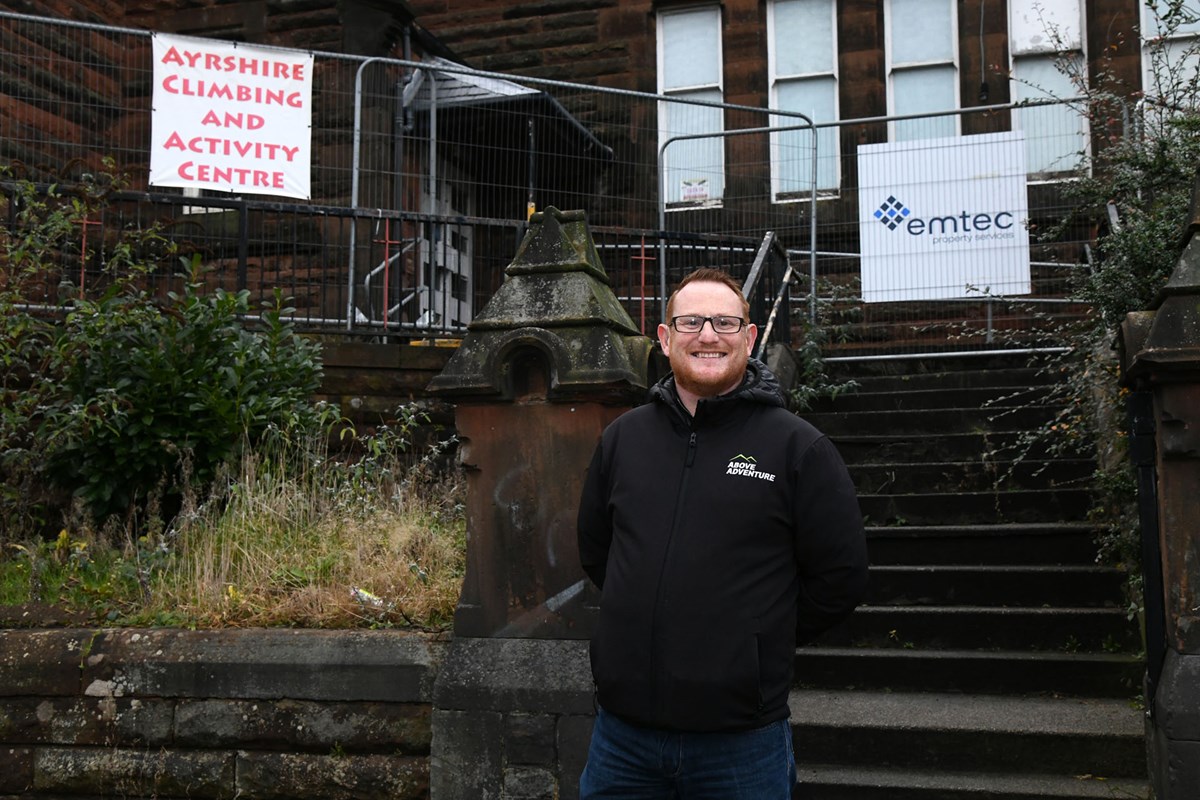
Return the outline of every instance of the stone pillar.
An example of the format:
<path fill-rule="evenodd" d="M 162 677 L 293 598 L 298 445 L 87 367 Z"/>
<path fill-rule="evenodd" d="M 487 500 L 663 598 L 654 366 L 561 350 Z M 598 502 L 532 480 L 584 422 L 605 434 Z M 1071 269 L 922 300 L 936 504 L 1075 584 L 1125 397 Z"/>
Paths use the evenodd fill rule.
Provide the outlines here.
<path fill-rule="evenodd" d="M 1187 244 L 1177 266 L 1150 311 L 1130 314 L 1121 327 L 1123 380 L 1128 387 L 1151 393 L 1156 450 L 1158 541 L 1162 569 L 1146 578 L 1148 590 L 1161 575 L 1162 642 L 1147 641 L 1148 651 L 1162 650 L 1161 674 L 1148 676 L 1148 686 L 1154 687 L 1150 699 L 1147 729 L 1150 776 L 1158 800 L 1192 800 L 1200 795 L 1200 235 L 1200 179 L 1194 191 Z M 1147 597 L 1148 612 L 1158 598 Z M 1147 572 L 1161 565 L 1145 564 Z"/>
<path fill-rule="evenodd" d="M 452 639 L 435 685 L 431 766 L 432 800 L 574 798 L 592 727 L 592 687 L 587 650 L 596 604 L 595 591 L 579 567 L 575 530 L 578 496 L 590 457 L 605 425 L 646 395 L 652 340 L 641 336 L 610 288 L 582 212 L 561 212 L 551 207 L 535 215 L 498 292 L 471 324 L 461 347 L 429 389 L 454 402 L 461 461 L 467 471 L 467 566 Z"/>

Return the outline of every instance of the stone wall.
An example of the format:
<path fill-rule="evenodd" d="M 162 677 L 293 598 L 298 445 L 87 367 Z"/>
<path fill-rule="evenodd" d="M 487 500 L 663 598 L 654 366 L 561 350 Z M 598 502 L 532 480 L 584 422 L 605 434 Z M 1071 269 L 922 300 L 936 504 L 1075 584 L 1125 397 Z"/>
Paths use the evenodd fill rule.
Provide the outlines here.
<path fill-rule="evenodd" d="M 433 686 L 445 643 L 426 635 L 395 631 L 231 630 L 224 631 L 58 629 L 0 631 L 0 800 L 64 797 L 230 798 L 406 799 L 428 797 Z"/>
<path fill-rule="evenodd" d="M 368 430 L 381 421 L 394 418 L 398 406 L 415 401 L 421 401 L 436 423 L 452 429 L 453 416 L 444 403 L 433 399 L 427 390 L 430 381 L 439 374 L 455 351 L 453 347 L 337 341 L 322 341 L 323 376 L 321 386 L 314 398 L 336 404 L 341 413 L 363 430 Z"/>
<path fill-rule="evenodd" d="M 586 760 L 594 719 L 593 688 L 586 640 L 470 638 L 456 637 L 450 645 L 434 691 L 431 800 L 578 800 L 578 780 Z"/>
<path fill-rule="evenodd" d="M 1200 794 L 1200 579 L 1200 505 L 1195 501 L 1200 492 L 1200 171 L 1193 181 L 1191 206 L 1181 256 L 1148 310 L 1129 313 L 1121 325 L 1122 381 L 1131 392 L 1134 464 L 1137 468 L 1146 593 L 1147 697 L 1149 706 L 1146 725 L 1151 782 L 1157 800 L 1192 800 Z"/>
<path fill-rule="evenodd" d="M 417 22 L 468 64 L 479 69 L 641 91 L 655 92 L 654 14 L 651 3 L 641 0 L 619 3 L 612 0 L 547 0 L 537 3 L 496 2 L 492 0 L 409 0 Z"/>

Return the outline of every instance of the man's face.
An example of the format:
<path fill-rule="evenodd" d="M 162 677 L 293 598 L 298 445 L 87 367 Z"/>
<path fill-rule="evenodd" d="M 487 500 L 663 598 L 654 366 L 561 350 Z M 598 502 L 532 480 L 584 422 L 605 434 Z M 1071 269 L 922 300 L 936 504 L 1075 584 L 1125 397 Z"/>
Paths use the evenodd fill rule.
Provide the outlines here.
<path fill-rule="evenodd" d="M 698 333 L 682 333 L 667 325 L 659 324 L 658 331 L 660 344 L 670 363 L 678 389 L 699 398 L 712 397 L 732 391 L 741 383 L 757 332 L 756 325 L 746 325 L 735 334 L 717 334 L 710 322 L 706 322 Z M 742 299 L 729 287 L 716 282 L 695 281 L 678 290 L 670 311 L 672 317 L 691 315 L 710 317 L 722 315 L 740 318 L 744 316 Z"/>

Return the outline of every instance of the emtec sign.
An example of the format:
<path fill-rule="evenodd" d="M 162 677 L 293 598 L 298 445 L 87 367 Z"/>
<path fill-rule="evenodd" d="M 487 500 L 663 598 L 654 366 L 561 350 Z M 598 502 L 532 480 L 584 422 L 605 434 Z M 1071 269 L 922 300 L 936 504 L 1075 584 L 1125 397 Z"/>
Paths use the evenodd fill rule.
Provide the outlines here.
<path fill-rule="evenodd" d="M 859 147 L 861 262 L 862 289 L 865 302 L 879 302 L 1025 294 L 1030 292 L 1024 140 L 1020 133 L 1006 133 Z"/>
<path fill-rule="evenodd" d="M 1011 211 L 988 212 L 973 212 L 963 211 L 956 216 L 947 216 L 926 218 L 911 216 L 911 211 L 893 196 L 889 196 L 874 214 L 877 219 L 891 230 L 901 227 L 911 236 L 932 236 L 934 244 L 979 241 L 990 241 L 1013 238 L 1014 215 Z"/>

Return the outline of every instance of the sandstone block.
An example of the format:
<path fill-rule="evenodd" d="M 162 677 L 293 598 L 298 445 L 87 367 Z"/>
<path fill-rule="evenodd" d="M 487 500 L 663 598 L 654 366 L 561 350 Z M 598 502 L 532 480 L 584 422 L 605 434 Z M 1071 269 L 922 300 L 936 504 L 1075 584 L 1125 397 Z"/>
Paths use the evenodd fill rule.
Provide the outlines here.
<path fill-rule="evenodd" d="M 36 750 L 34 757 L 33 787 L 38 791 L 107 796 L 188 797 L 203 800 L 221 800 L 234 797 L 235 757 L 233 753 L 182 751 L 159 749 L 128 750 L 96 747 L 76 748 L 53 747 Z"/>
<path fill-rule="evenodd" d="M 350 752 L 382 751 L 416 755 L 428 754 L 431 737 L 431 708 L 427 705 L 371 703 L 320 703 L 308 701 L 247 701 L 214 699 L 181 701 L 175 715 L 175 741 L 182 746 L 312 750 L 327 752 L 338 747 Z"/>
<path fill-rule="evenodd" d="M 0 792 L 7 793 L 21 793 L 27 791 L 33 784 L 33 749 L 25 747 L 0 746 L 0 764 L 4 765 L 0 772 Z"/>
<path fill-rule="evenodd" d="M 550 765 L 554 763 L 556 752 L 556 735 L 555 716 L 548 714 L 514 713 L 505 718 L 504 746 L 506 762 L 511 765 Z"/>
<path fill-rule="evenodd" d="M 501 796 L 502 800 L 558 800 L 559 795 L 557 780 L 551 771 L 543 768 L 523 766 L 514 766 L 505 770 L 502 792 Z"/>
<path fill-rule="evenodd" d="M 500 713 L 435 710 L 433 720 L 434 735 L 431 759 L 431 796 L 437 800 L 475 800 L 498 797 L 501 786 L 503 721 Z"/>
<path fill-rule="evenodd" d="M 120 696 L 262 699 L 284 698 L 346 701 L 428 702 L 441 647 L 426 636 L 398 631 L 358 631 L 261 629 L 197 631 L 169 629 L 137 630 L 112 630 L 96 643 L 83 674 L 86 693 Z"/>
<path fill-rule="evenodd" d="M 287 753 L 241 752 L 237 762 L 237 795 L 244 800 L 415 800 L 427 797 L 429 790 L 428 762 L 424 758 L 380 755 L 311 755 Z"/>
<path fill-rule="evenodd" d="M 63 696 L 79 694 L 81 669 L 87 657 L 95 633 L 89 630 L 65 629 L 61 630 L 0 630 L 0 696 L 34 695 L 39 696 Z"/>
<path fill-rule="evenodd" d="M 579 778 L 585 766 L 594 722 L 594 716 L 572 715 L 564 715 L 557 718 L 557 747 L 558 755 L 560 796 L 561 800 L 578 800 L 579 794 L 578 790 Z"/>
<path fill-rule="evenodd" d="M 0 708 L 0 740 L 50 744 L 113 746 L 165 746 L 171 743 L 171 725 L 174 703 L 169 701 L 106 697 L 73 699 L 48 697 L 8 699 Z"/>

